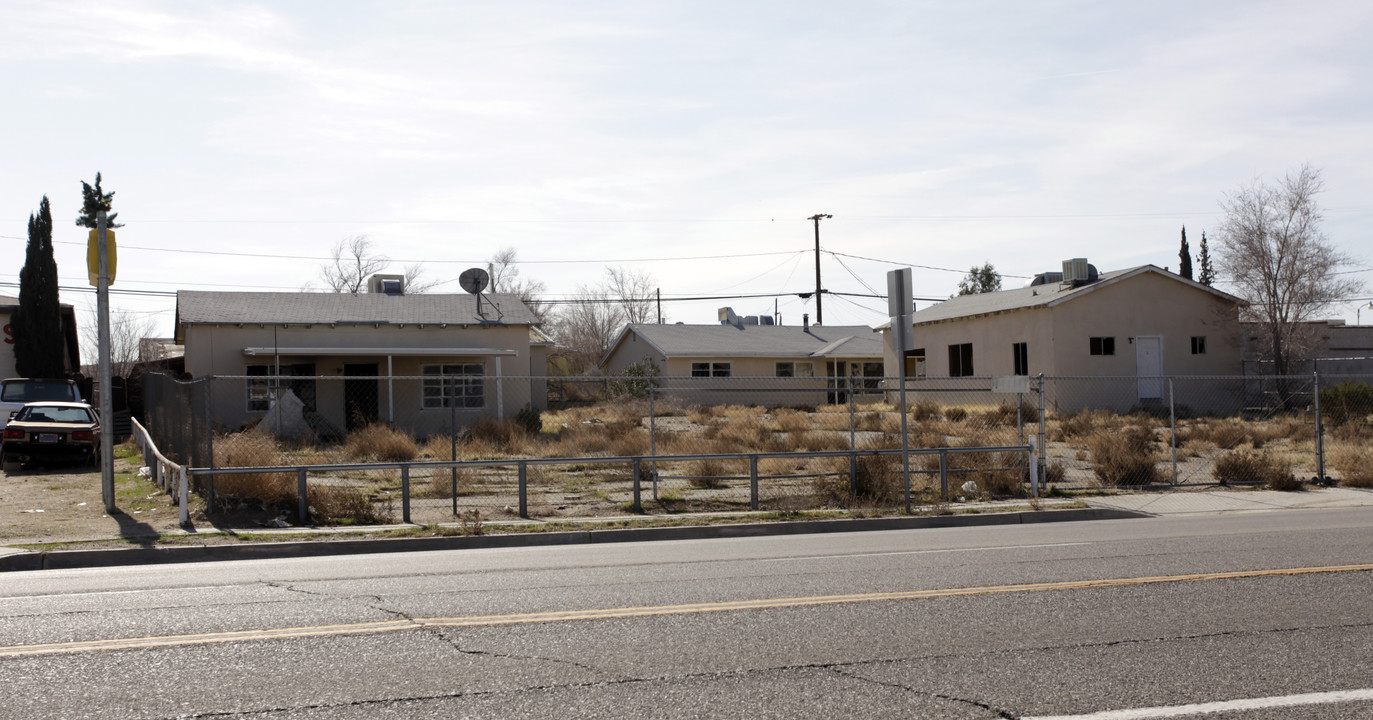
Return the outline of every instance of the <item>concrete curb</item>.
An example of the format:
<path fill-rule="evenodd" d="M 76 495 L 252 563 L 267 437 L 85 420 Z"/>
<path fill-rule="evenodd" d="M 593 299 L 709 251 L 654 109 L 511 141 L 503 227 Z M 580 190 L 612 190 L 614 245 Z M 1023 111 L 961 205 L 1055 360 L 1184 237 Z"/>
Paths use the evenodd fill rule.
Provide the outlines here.
<path fill-rule="evenodd" d="M 1021 524 L 1151 517 L 1146 513 L 1112 509 L 1082 509 L 958 515 L 775 522 L 657 528 L 590 530 L 499 535 L 258 543 L 103 550 L 41 551 L 0 556 L 0 572 L 280 558 L 448 550 L 749 537 L 802 534 Z"/>

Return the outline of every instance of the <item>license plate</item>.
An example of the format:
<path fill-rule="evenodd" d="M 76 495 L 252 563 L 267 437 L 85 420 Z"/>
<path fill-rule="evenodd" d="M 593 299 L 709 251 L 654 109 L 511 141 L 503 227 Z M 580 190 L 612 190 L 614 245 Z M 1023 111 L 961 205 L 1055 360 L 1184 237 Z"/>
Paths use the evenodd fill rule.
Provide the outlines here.
<path fill-rule="evenodd" d="M 40 433 L 38 437 L 38 443 L 56 443 L 60 442 L 60 435 L 55 433 Z"/>

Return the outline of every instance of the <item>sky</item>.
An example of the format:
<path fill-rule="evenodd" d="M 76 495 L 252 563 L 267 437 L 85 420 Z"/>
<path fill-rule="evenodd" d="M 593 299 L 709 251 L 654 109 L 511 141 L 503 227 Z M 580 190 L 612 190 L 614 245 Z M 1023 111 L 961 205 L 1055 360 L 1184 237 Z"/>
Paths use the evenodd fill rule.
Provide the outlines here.
<path fill-rule="evenodd" d="M 1196 253 L 1204 230 L 1213 241 L 1225 196 L 1256 180 L 1272 180 L 1309 163 L 1324 174 L 1325 231 L 1373 289 L 1373 5 L 1365 2 L 781 2 L 423 2 L 3 1 L 0 16 L 0 294 L 16 295 L 30 216 L 46 194 L 52 204 L 62 300 L 77 307 L 79 325 L 95 322 L 84 264 L 85 230 L 75 226 L 82 182 L 100 172 L 122 222 L 112 306 L 172 335 L 176 290 L 292 291 L 323 287 L 320 271 L 341 239 L 363 234 L 396 271 L 418 263 L 439 292 L 459 292 L 456 277 L 506 247 L 517 250 L 522 278 L 542 281 L 555 301 L 601 283 L 609 266 L 650 274 L 668 322 L 713 323 L 724 305 L 745 316 L 779 313 L 785 325 L 822 313 L 825 325 L 885 323 L 885 291 L 887 270 L 913 266 L 916 298 L 947 298 L 970 268 L 990 261 L 1011 288 L 1071 257 L 1086 257 L 1103 272 L 1148 263 L 1177 270 L 1181 228 Z M 1373 324 L 1373 296 L 1332 306 L 1328 315 Z M 800 295 L 815 290 L 815 214 L 831 214 L 819 226 L 823 306 Z"/>

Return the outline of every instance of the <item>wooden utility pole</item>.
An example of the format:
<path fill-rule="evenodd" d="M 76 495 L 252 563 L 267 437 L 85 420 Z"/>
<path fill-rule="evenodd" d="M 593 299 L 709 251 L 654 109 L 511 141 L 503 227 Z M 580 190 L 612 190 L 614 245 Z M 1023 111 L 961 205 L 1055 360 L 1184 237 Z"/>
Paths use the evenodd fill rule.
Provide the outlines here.
<path fill-rule="evenodd" d="M 819 227 L 821 219 L 831 219 L 833 216 L 829 214 L 818 214 L 818 213 L 806 219 L 812 220 L 815 228 L 815 264 L 816 286 L 815 292 L 816 302 L 816 325 L 823 325 L 822 302 L 822 295 L 823 293 L 821 279 L 820 258 L 820 234 Z"/>

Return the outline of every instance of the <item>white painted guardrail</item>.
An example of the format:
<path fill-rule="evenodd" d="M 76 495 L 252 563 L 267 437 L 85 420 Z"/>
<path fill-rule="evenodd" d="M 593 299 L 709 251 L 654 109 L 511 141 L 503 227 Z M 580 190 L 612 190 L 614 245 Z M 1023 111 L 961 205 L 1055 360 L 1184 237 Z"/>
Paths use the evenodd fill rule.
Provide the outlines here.
<path fill-rule="evenodd" d="M 183 525 L 189 524 L 189 479 L 185 466 L 179 465 L 169 460 L 159 451 L 147 430 L 134 417 L 131 421 L 131 431 L 132 437 L 142 453 L 145 466 L 151 469 L 153 482 L 161 489 L 171 495 L 175 491 L 179 508 L 179 522 Z"/>

